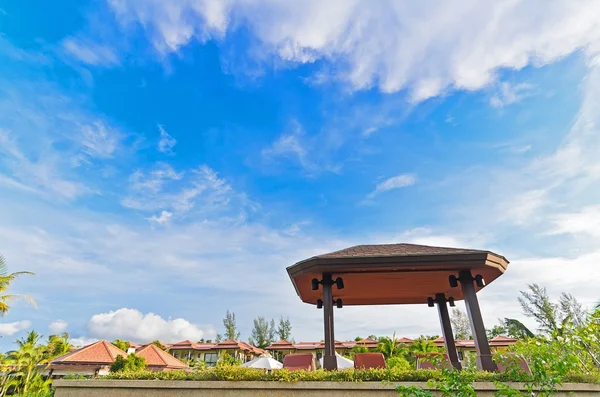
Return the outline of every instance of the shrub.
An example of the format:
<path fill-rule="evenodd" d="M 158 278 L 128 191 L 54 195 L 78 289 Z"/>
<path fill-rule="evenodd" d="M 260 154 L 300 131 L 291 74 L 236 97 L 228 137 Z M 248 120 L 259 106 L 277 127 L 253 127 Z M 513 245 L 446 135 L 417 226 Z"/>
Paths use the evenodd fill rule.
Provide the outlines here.
<path fill-rule="evenodd" d="M 135 371 L 144 369 L 146 366 L 146 362 L 145 358 L 137 356 L 133 353 L 124 358 L 121 354 L 117 356 L 114 363 L 111 365 L 110 370 L 111 372 L 130 371 Z"/>
<path fill-rule="evenodd" d="M 213 368 L 208 368 L 192 372 L 180 371 L 159 372 L 145 371 L 125 371 L 112 373 L 101 379 L 146 380 L 183 380 L 206 381 L 268 381 L 291 382 L 305 381 L 310 382 L 323 381 L 346 382 L 364 382 L 371 381 L 392 383 L 403 382 L 415 382 L 440 381 L 446 378 L 440 370 L 414 370 L 404 371 L 393 368 L 366 370 L 351 370 L 329 371 L 319 370 L 311 372 L 303 371 L 297 371 L 291 372 L 284 369 L 267 373 L 263 371 L 249 368 L 230 366 L 220 366 Z M 514 375 L 479 371 L 468 371 L 471 382 L 481 381 L 490 382 L 496 381 L 505 382 L 515 381 L 519 382 L 531 380 L 527 374 Z M 596 376 L 590 376 L 572 375 L 564 378 L 563 381 L 570 382 L 597 383 L 600 379 Z M 462 371 L 457 374 L 463 374 L 467 371 Z"/>

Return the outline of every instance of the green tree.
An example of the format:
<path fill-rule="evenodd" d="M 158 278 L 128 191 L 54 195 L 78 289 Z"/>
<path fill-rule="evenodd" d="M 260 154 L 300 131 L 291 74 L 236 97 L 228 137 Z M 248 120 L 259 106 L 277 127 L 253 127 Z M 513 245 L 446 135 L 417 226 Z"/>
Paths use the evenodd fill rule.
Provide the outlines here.
<path fill-rule="evenodd" d="M 262 349 L 263 349 L 270 345 L 274 341 L 275 331 L 275 324 L 273 320 L 269 322 L 263 317 L 259 317 L 253 320 L 253 328 L 249 339 L 249 343 Z"/>
<path fill-rule="evenodd" d="M 391 357 L 399 356 L 406 352 L 405 346 L 399 342 L 396 336 L 395 331 L 390 339 L 390 337 L 384 337 L 380 338 L 378 347 L 378 351 L 382 353 L 387 360 Z"/>
<path fill-rule="evenodd" d="M 280 317 L 278 323 L 277 329 L 276 331 L 279 339 L 281 340 L 285 340 L 290 341 L 291 339 L 291 333 L 292 327 L 289 318 L 286 318 Z"/>
<path fill-rule="evenodd" d="M 486 332 L 489 339 L 499 336 L 507 335 L 507 330 L 501 325 L 494 325 L 492 329 L 487 329 Z"/>
<path fill-rule="evenodd" d="M 14 370 L 14 375 L 16 380 L 15 384 L 17 392 L 26 395 L 30 390 L 31 385 L 35 383 L 39 384 L 42 376 L 38 369 L 39 366 L 48 362 L 46 351 L 46 346 L 39 345 L 39 341 L 41 337 L 36 331 L 30 331 L 26 337 L 16 341 L 18 348 L 17 350 L 9 352 L 8 357 Z"/>
<path fill-rule="evenodd" d="M 156 346 L 162 350 L 166 351 L 166 347 L 158 340 L 155 340 L 151 343 Z"/>
<path fill-rule="evenodd" d="M 70 352 L 74 347 L 69 341 L 70 335 L 66 332 L 60 335 L 53 335 L 49 336 L 48 341 L 46 347 L 46 355 L 50 358 L 55 358 L 66 354 Z"/>
<path fill-rule="evenodd" d="M 22 275 L 33 275 L 34 273 L 26 271 L 12 273 L 8 273 L 7 266 L 4 257 L 0 255 L 0 316 L 6 315 L 10 309 L 10 304 L 16 299 L 22 299 L 34 306 L 37 306 L 35 300 L 27 295 L 17 294 L 8 294 L 7 292 L 13 281 Z"/>
<path fill-rule="evenodd" d="M 145 358 L 135 355 L 135 353 L 131 353 L 125 358 L 121 355 L 117 356 L 114 363 L 111 365 L 110 370 L 111 372 L 130 371 L 135 371 L 143 369 L 146 367 L 146 362 Z"/>
<path fill-rule="evenodd" d="M 111 343 L 118 348 L 126 352 L 129 347 L 130 347 L 130 343 L 127 341 L 119 339 L 116 339 L 111 342 Z"/>
<path fill-rule="evenodd" d="M 517 339 L 522 339 L 531 338 L 535 336 L 533 332 L 528 329 L 523 323 L 516 319 L 504 318 L 501 322 L 501 326 L 505 331 L 504 335 Z"/>
<path fill-rule="evenodd" d="M 415 355 L 420 354 L 438 352 L 442 349 L 437 347 L 437 345 L 430 340 L 426 339 L 417 339 L 412 342 L 410 346 L 410 352 Z"/>
<path fill-rule="evenodd" d="M 455 338 L 460 340 L 464 340 L 471 339 L 471 329 L 470 322 L 465 312 L 459 309 L 454 308 L 452 311 L 450 319 L 454 334 Z"/>
<path fill-rule="evenodd" d="M 223 324 L 225 329 L 225 333 L 224 335 L 225 339 L 230 340 L 238 340 L 240 337 L 240 333 L 238 332 L 235 313 L 231 312 L 227 310 L 225 318 L 223 320 Z M 219 340 L 221 335 L 217 335 Z"/>

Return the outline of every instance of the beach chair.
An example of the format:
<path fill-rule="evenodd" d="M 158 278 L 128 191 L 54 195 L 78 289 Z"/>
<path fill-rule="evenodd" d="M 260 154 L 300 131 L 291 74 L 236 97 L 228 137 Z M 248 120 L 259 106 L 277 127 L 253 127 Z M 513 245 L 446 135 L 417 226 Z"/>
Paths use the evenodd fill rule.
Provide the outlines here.
<path fill-rule="evenodd" d="M 447 354 L 435 353 L 431 353 L 427 354 L 421 354 L 417 355 L 416 366 L 417 371 L 418 370 L 452 369 L 453 367 L 449 359 Z"/>
<path fill-rule="evenodd" d="M 354 369 L 386 369 L 386 364 L 385 359 L 382 353 L 358 353 L 354 355 Z"/>
<path fill-rule="evenodd" d="M 283 368 L 292 371 L 304 370 L 307 371 L 314 371 L 316 367 L 314 356 L 311 354 L 288 354 L 284 357 L 283 364 Z"/>

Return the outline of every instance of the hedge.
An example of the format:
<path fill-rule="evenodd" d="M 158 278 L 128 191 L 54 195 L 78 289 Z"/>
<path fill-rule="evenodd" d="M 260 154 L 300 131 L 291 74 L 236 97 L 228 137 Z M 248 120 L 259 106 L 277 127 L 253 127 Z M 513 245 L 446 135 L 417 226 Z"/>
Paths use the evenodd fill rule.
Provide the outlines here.
<path fill-rule="evenodd" d="M 267 373 L 263 371 L 250 368 L 234 367 L 227 366 L 197 370 L 192 372 L 180 371 L 156 372 L 144 370 L 135 372 L 127 371 L 113 373 L 97 379 L 132 380 L 180 380 L 203 381 L 268 381 L 291 382 L 305 381 L 362 382 L 370 381 L 391 382 L 425 382 L 431 379 L 436 380 L 442 380 L 442 372 L 438 370 L 414 370 L 406 371 L 391 369 L 354 370 L 326 371 L 322 370 L 312 371 L 297 371 L 291 372 L 284 369 Z M 529 380 L 527 374 L 521 374 L 510 379 L 507 374 L 479 371 L 473 373 L 475 382 L 491 382 L 495 381 L 506 382 L 525 382 Z M 600 377 L 588 375 L 570 375 L 562 379 L 566 383 L 600 383 Z"/>

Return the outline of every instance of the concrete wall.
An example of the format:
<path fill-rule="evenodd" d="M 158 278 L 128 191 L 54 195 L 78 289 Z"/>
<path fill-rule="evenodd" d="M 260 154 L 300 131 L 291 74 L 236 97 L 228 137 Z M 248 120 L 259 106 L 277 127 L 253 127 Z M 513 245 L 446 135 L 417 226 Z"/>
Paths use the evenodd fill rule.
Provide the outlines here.
<path fill-rule="evenodd" d="M 322 395 L 330 397 L 374 397 L 397 396 L 393 385 L 385 385 L 380 382 L 367 382 L 359 383 L 345 382 L 341 383 L 331 382 L 299 382 L 295 383 L 277 382 L 215 382 L 179 381 L 139 381 L 117 380 L 58 380 L 53 383 L 56 388 L 56 397 L 184 397 L 266 397 L 275 396 L 304 397 Z M 582 384 L 566 384 L 556 397 L 583 397 L 600 396 L 600 385 Z M 492 397 L 495 389 L 493 383 L 482 382 L 476 384 L 477 396 Z M 413 383 L 405 382 L 404 385 L 418 385 L 426 388 L 426 383 Z"/>

